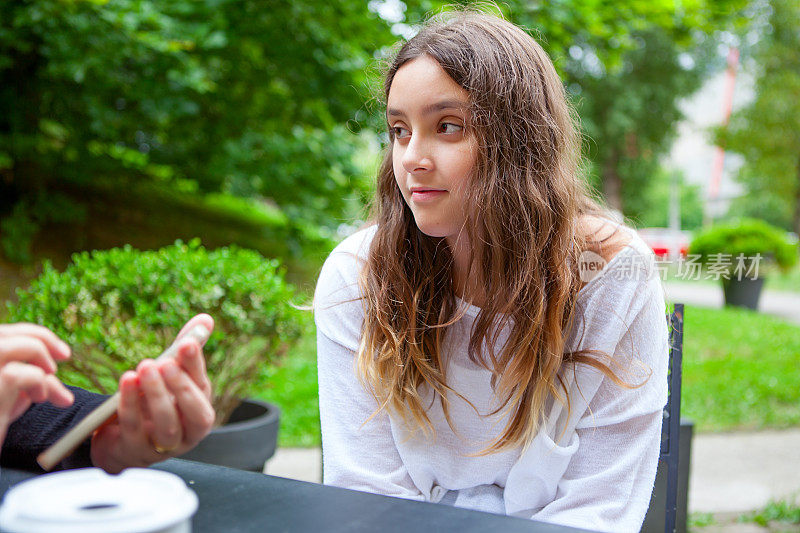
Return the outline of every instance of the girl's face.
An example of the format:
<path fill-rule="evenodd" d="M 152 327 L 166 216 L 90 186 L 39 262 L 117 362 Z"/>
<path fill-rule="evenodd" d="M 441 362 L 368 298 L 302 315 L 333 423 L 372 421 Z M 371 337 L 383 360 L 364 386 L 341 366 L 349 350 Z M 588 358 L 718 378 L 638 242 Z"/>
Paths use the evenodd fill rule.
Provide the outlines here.
<path fill-rule="evenodd" d="M 394 135 L 392 150 L 394 176 L 403 196 L 413 214 L 418 228 L 431 237 L 445 237 L 454 248 L 465 221 L 466 191 L 467 180 L 476 159 L 476 142 L 467 132 L 468 93 L 447 75 L 437 62 L 429 56 L 421 56 L 406 63 L 398 69 L 390 87 L 387 109 L 388 124 Z"/>

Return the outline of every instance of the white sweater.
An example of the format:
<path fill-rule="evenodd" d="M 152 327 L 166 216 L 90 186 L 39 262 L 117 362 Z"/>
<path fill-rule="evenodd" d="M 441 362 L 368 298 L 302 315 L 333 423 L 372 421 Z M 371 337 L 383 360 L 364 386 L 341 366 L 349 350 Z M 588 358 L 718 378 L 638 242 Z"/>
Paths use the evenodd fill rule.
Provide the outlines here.
<path fill-rule="evenodd" d="M 437 435 L 434 441 L 408 430 L 400 419 L 383 411 L 365 424 L 377 404 L 358 379 L 354 366 L 364 315 L 357 282 L 375 226 L 358 232 L 340 243 L 325 262 L 316 288 L 315 314 L 318 336 L 319 395 L 323 452 L 324 484 L 417 500 L 446 503 L 461 507 L 598 530 L 619 532 L 640 530 L 652 491 L 659 453 L 663 405 L 667 397 L 668 342 L 663 292 L 649 248 L 636 235 L 579 294 L 576 326 L 568 337 L 568 349 L 596 349 L 615 356 L 615 370 L 627 383 L 646 383 L 635 389 L 620 388 L 598 371 L 580 364 L 575 372 L 563 372 L 570 391 L 571 414 L 557 402 L 551 402 L 546 422 L 523 456 L 519 449 L 477 457 L 467 456 L 480 450 L 503 430 L 508 412 L 486 417 L 499 405 L 490 385 L 490 372 L 470 362 L 467 349 L 471 328 L 479 309 L 464 303 L 466 315 L 448 330 L 444 345 L 448 384 L 471 401 L 481 415 L 456 396 L 449 397 L 456 433 L 447 424 L 438 401 L 427 411 Z M 429 388 L 425 400 L 433 398 Z"/>

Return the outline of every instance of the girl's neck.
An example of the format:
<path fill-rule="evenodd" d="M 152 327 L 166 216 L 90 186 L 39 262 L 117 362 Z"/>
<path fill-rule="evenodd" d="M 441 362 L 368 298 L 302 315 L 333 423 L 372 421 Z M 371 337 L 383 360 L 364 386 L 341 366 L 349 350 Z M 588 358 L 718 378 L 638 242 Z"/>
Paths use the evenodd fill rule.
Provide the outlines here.
<path fill-rule="evenodd" d="M 486 297 L 481 280 L 481 270 L 477 263 L 473 263 L 470 269 L 470 261 L 471 249 L 466 235 L 462 234 L 456 237 L 447 238 L 454 259 L 453 268 L 453 289 L 456 296 L 468 303 L 479 307 L 483 306 Z"/>

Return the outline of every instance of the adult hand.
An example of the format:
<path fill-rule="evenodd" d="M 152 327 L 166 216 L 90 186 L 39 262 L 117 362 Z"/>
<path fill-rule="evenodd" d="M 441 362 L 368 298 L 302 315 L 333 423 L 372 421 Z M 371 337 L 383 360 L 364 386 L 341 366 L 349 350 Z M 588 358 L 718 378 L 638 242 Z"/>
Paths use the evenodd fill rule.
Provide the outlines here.
<path fill-rule="evenodd" d="M 121 395 L 118 417 L 97 430 L 91 441 L 91 457 L 94 464 L 113 474 L 127 467 L 146 466 L 184 453 L 198 444 L 211 430 L 215 417 L 210 401 L 211 385 L 207 376 L 201 344 L 191 338 L 183 338 L 194 326 L 201 325 L 213 332 L 214 321 L 208 314 L 202 314 L 194 317 L 183 327 L 176 341 L 179 347 L 176 359 L 161 361 L 149 359 L 142 361 L 135 371 L 128 371 L 121 377 L 119 387 Z"/>
<path fill-rule="evenodd" d="M 4 439 L 9 425 L 28 409 L 32 403 L 48 401 L 59 407 L 67 407 L 73 403 L 73 395 L 55 376 L 56 362 L 70 358 L 70 348 L 47 328 L 32 324 L 20 323 L 0 325 L 0 446 Z"/>

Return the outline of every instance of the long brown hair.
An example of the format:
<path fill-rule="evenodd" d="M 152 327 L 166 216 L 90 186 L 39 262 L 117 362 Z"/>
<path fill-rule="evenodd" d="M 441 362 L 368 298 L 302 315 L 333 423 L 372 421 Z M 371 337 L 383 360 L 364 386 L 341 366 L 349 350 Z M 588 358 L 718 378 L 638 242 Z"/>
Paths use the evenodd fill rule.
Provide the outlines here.
<path fill-rule="evenodd" d="M 588 352 L 565 353 L 566 338 L 573 323 L 576 300 L 581 284 L 577 265 L 582 251 L 596 246 L 581 228 L 581 215 L 601 212 L 579 176 L 580 138 L 560 80 L 544 50 L 526 32 L 501 18 L 476 12 L 449 12 L 429 20 L 418 33 L 401 47 L 385 74 L 384 95 L 387 99 L 395 73 L 406 63 L 425 54 L 435 60 L 451 78 L 470 94 L 468 129 L 477 142 L 477 159 L 468 183 L 469 196 L 465 229 L 477 270 L 469 273 L 481 280 L 486 298 L 476 319 L 469 342 L 469 359 L 491 371 L 496 395 L 505 400 L 499 410 L 509 411 L 507 427 L 482 453 L 492 453 L 529 443 L 541 426 L 548 397 L 571 405 L 561 370 L 569 363 L 587 363 L 616 378 L 605 363 Z M 448 391 L 461 397 L 447 385 L 442 350 L 445 328 L 459 319 L 453 284 L 453 257 L 445 238 L 433 238 L 420 232 L 394 178 L 391 143 L 380 166 L 372 219 L 378 225 L 359 281 L 366 315 L 357 361 L 360 377 L 379 403 L 378 411 L 389 408 L 428 433 L 432 428 L 421 393 L 424 384 L 432 388 L 453 431 L 448 406 Z M 508 328 L 508 339 L 499 351 L 494 349 L 504 328 Z"/>

